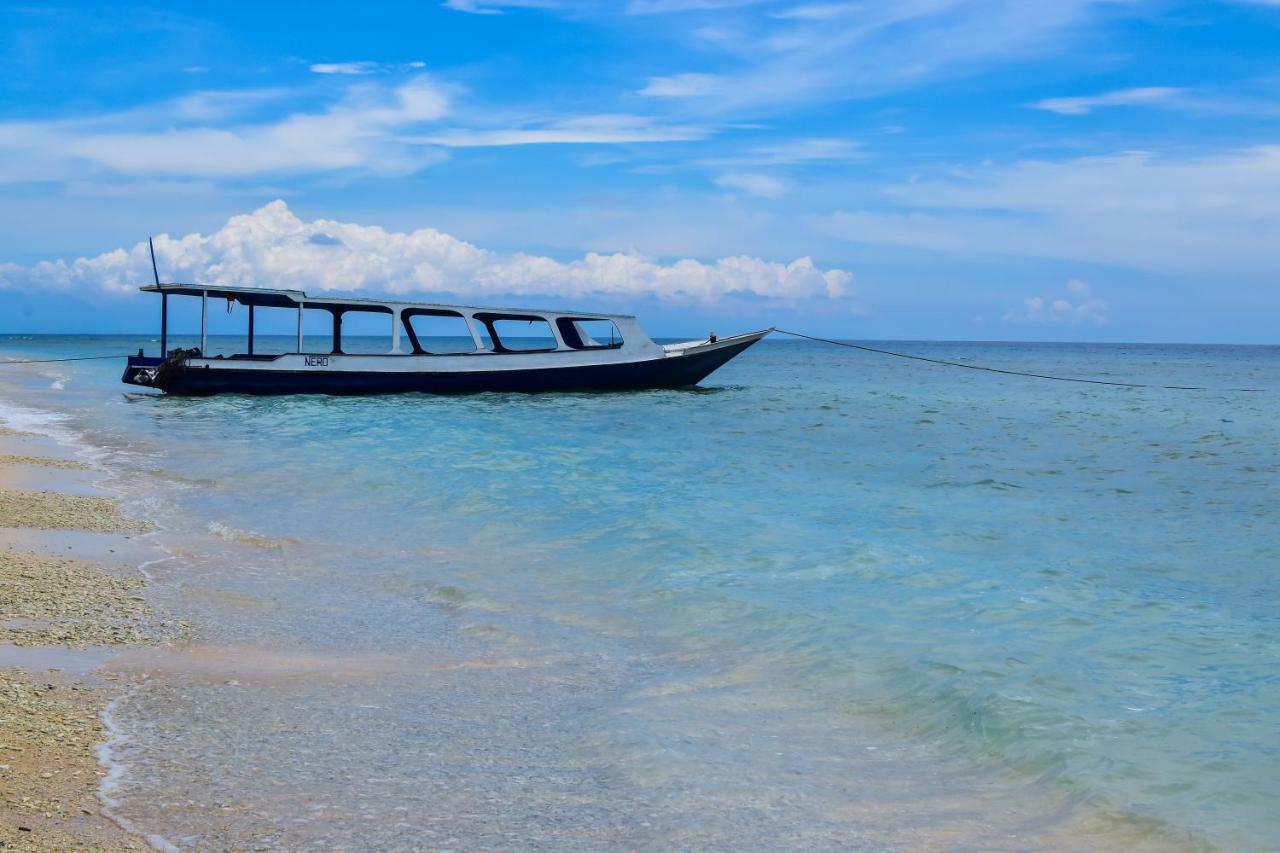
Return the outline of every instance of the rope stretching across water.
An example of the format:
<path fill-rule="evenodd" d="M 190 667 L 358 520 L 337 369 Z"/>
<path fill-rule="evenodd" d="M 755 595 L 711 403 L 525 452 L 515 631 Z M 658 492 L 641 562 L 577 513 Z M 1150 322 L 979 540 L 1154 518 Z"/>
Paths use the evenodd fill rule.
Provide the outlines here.
<path fill-rule="evenodd" d="M 784 329 L 773 329 L 779 334 L 852 349 L 932 364 L 998 374 L 1055 381 L 1118 387 L 1195 391 L 1261 392 L 1266 389 L 1252 388 L 1213 389 L 1203 386 L 1164 385 L 1071 377 L 1012 370 L 922 356 L 821 337 Z M 0 365 L 67 362 L 121 358 L 129 357 L 124 354 L 45 359 L 9 360 L 0 361 Z"/>
<path fill-rule="evenodd" d="M 91 360 L 97 360 L 121 358 L 125 358 L 130 357 L 126 354 L 91 356 L 47 359 L 10 359 L 0 360 L 0 365 L 65 362 Z"/>
<path fill-rule="evenodd" d="M 1169 390 L 1207 391 L 1215 389 L 1199 386 L 1162 385 L 1071 377 L 1053 375 L 997 368 L 983 365 L 971 364 L 904 353 L 849 342 L 830 339 L 782 329 L 774 329 L 777 333 L 818 342 L 905 359 L 946 366 L 999 374 L 1056 381 L 1131 388 L 1151 388 Z M 1250 388 L 1220 389 L 1222 390 L 1240 392 L 1260 392 L 1265 389 Z"/>

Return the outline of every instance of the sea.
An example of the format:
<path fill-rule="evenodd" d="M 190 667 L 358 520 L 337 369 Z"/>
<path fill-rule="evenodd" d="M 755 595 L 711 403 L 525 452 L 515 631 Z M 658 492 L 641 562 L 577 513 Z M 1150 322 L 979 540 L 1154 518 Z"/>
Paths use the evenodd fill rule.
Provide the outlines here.
<path fill-rule="evenodd" d="M 1208 390 L 1116 387 L 987 374 L 776 336 L 754 347 L 694 389 L 608 394 L 173 399 L 119 383 L 122 359 L 0 366 L 0 421 L 51 432 L 95 459 L 128 513 L 155 521 L 148 599 L 193 626 L 190 644 L 114 655 L 103 664 L 132 686 L 109 707 L 103 797 L 113 816 L 164 849 L 353 850 L 387 849 L 722 850 L 807 849 L 1278 849 L 1280 838 L 1280 347 L 914 342 L 873 346 L 998 369 Z M 153 336 L 7 336 L 0 343 L 5 358 L 71 358 L 157 349 Z"/>

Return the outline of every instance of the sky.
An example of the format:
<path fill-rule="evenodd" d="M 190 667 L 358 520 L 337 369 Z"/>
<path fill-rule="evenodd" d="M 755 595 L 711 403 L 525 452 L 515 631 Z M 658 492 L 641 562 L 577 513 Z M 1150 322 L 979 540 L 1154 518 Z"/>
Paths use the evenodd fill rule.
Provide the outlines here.
<path fill-rule="evenodd" d="M 0 3 L 0 333 L 151 331 L 157 301 L 135 290 L 152 278 L 145 240 L 154 234 L 161 278 L 443 301 L 636 313 L 655 337 L 777 326 L 845 338 L 1275 343 L 1280 325 L 1280 0 L 861 0 L 480 0 L 139 5 L 93 4 Z"/>

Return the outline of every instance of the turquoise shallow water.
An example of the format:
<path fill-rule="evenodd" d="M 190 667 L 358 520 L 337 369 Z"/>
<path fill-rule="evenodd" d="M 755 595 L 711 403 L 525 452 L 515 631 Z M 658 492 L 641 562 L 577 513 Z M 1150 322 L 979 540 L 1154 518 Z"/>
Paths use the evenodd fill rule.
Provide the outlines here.
<path fill-rule="evenodd" d="M 917 365 L 807 342 L 767 341 L 717 373 L 700 390 L 602 395 L 177 400 L 123 393 L 118 364 L 87 362 L 23 370 L 20 404 L 61 412 L 121 470 L 133 504 L 186 543 L 185 558 L 157 568 L 157 597 L 195 619 L 207 656 L 155 679 L 115 710 L 130 768 L 119 790 L 121 812 L 180 844 L 244 838 L 281 846 L 435 843 L 702 846 L 993 844 L 956 814 L 979 814 L 1008 838 L 1269 848 L 1280 833 L 1280 682 L 1276 671 L 1280 554 L 1280 348 L 897 343 L 915 353 L 1021 370 L 1146 382 L 1268 389 L 1258 393 L 1152 391 L 1040 382 Z M 134 350 L 148 339 L 5 338 L 0 351 L 35 356 Z"/>

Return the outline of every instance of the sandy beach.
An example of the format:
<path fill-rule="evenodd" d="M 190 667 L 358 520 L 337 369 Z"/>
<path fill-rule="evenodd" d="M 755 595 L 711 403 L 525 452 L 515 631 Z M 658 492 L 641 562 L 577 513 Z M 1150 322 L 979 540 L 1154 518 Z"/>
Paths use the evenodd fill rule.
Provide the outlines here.
<path fill-rule="evenodd" d="M 95 750 L 107 737 L 101 711 L 126 685 L 103 679 L 92 671 L 105 650 L 168 642 L 182 635 L 182 626 L 153 612 L 141 595 L 146 580 L 138 570 L 113 559 L 112 551 L 126 551 L 127 539 L 149 529 L 146 523 L 120 516 L 117 500 L 94 493 L 101 472 L 38 435 L 0 426 L 0 527 L 29 546 L 0 545 L 0 845 L 7 850 L 146 850 L 148 845 L 104 816 L 98 796 L 99 782 L 108 770 L 99 763 Z M 57 556 L 69 531 L 100 533 L 120 547 L 103 547 L 97 558 Z M 78 477 L 74 494 L 49 488 L 13 488 L 14 483 L 66 485 L 68 475 Z"/>

